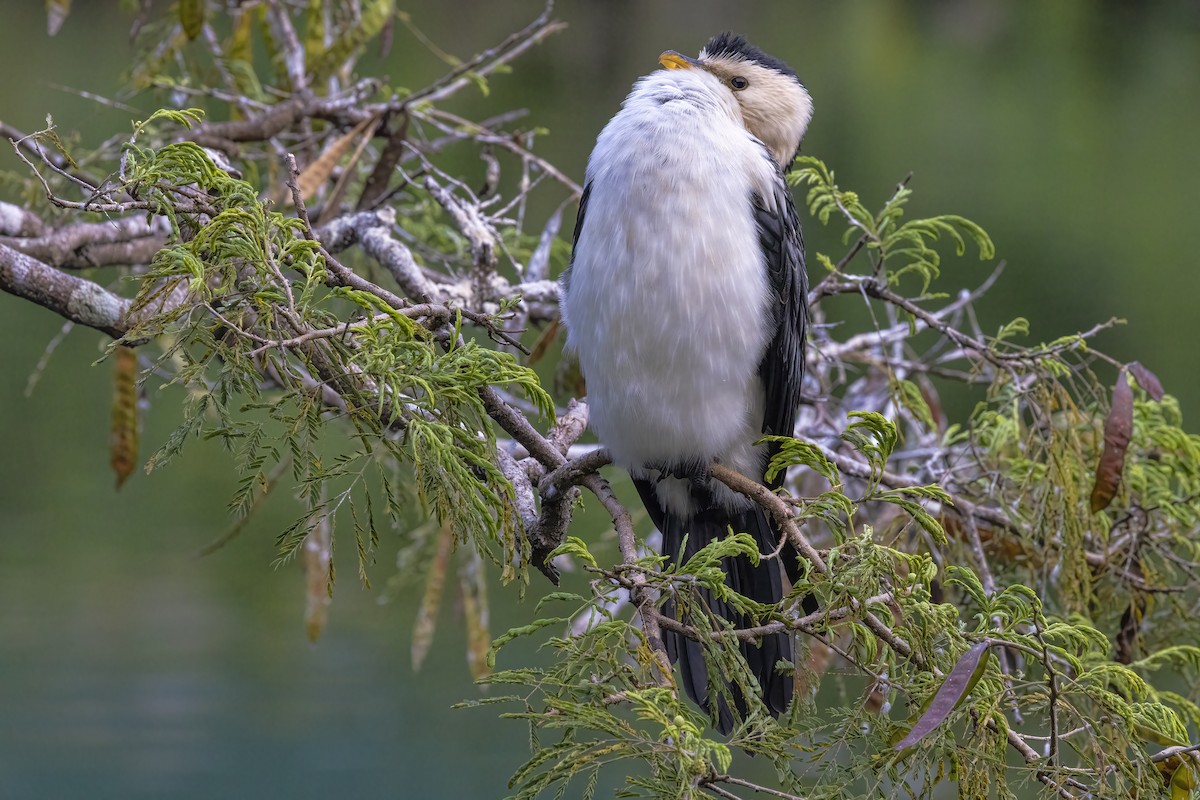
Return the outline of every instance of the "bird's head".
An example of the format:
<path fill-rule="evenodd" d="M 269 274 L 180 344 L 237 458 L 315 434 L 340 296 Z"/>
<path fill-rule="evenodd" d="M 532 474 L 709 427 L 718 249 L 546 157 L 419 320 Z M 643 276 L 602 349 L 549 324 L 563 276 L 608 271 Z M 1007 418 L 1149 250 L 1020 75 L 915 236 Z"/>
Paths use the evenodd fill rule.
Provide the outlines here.
<path fill-rule="evenodd" d="M 711 39 L 694 59 L 673 51 L 665 51 L 658 61 L 666 69 L 703 69 L 717 78 L 736 100 L 746 128 L 765 145 L 781 168 L 786 171 L 795 157 L 812 115 L 813 108 L 810 95 L 789 66 L 748 43 L 743 37 L 723 32 Z"/>

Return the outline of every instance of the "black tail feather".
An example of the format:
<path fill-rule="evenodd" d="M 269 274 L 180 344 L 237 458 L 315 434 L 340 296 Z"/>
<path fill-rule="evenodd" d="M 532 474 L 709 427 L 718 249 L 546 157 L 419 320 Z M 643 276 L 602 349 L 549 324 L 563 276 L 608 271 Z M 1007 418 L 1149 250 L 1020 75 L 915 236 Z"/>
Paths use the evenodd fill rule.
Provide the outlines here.
<path fill-rule="evenodd" d="M 685 520 L 667 512 L 660 506 L 652 481 L 634 480 L 641 498 L 663 537 L 662 552 L 674 563 L 682 563 L 712 541 L 727 536 L 730 529 L 751 534 L 762 554 L 772 553 L 777 547 L 777 532 L 761 508 L 755 507 L 734 515 L 721 508 L 710 507 Z M 711 693 L 703 645 L 681 634 L 666 631 L 665 643 L 670 661 L 679 663 L 684 689 L 694 702 L 717 717 L 717 730 L 727 734 L 733 729 L 735 716 L 745 718 L 746 702 L 736 687 L 728 687 L 735 707 L 732 711 L 719 693 Z M 774 716 L 787 710 L 793 694 L 793 676 L 776 672 L 777 661 L 792 660 L 792 643 L 790 634 L 780 633 L 763 637 L 761 643 L 741 642 L 741 654 L 760 685 L 762 701 Z M 735 557 L 725 561 L 726 582 L 733 590 L 759 603 L 769 604 L 778 603 L 784 594 L 778 560 L 761 559 L 755 566 L 748 557 Z M 748 627 L 754 623 L 705 590 L 699 590 L 694 600 L 706 607 L 716 616 L 729 621 L 739 628 Z M 665 614 L 678 618 L 674 603 L 669 601 L 664 607 Z"/>

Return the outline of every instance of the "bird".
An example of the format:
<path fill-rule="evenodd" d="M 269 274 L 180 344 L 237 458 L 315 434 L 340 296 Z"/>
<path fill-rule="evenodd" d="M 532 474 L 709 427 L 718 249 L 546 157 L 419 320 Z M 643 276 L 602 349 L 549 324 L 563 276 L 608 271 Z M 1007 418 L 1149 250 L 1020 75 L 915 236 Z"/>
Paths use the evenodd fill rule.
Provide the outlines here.
<path fill-rule="evenodd" d="M 717 462 L 760 482 L 779 444 L 756 444 L 763 435 L 791 436 L 797 420 L 805 362 L 807 280 L 801 224 L 785 175 L 797 155 L 813 111 L 812 98 L 791 67 L 728 31 L 712 37 L 694 59 L 671 50 L 661 53 L 658 69 L 639 79 L 598 138 L 588 161 L 569 264 L 561 279 L 561 318 L 585 379 L 591 427 L 617 466 L 627 469 L 652 520 L 662 535 L 662 553 L 677 565 L 711 542 L 738 531 L 752 535 L 762 556 L 756 564 L 744 555 L 723 560 L 727 586 L 756 602 L 775 605 L 783 596 L 781 565 L 791 581 L 801 574 L 797 553 L 779 545 L 779 530 L 763 509 L 710 477 L 710 464 Z M 680 632 L 667 630 L 663 641 L 672 663 L 678 663 L 684 689 L 725 735 L 748 713 L 746 700 L 735 685 L 710 682 L 702 644 Z M 793 676 L 777 669 L 777 662 L 793 660 L 791 637 L 781 631 L 741 645 L 742 654 L 758 682 L 763 703 L 774 717 L 788 709 L 793 693 Z M 698 590 L 687 602 L 742 629 L 753 622 L 708 591 Z M 680 596 L 667 594 L 663 612 L 681 615 Z M 778 489 L 785 477 L 782 471 L 767 486 Z"/>

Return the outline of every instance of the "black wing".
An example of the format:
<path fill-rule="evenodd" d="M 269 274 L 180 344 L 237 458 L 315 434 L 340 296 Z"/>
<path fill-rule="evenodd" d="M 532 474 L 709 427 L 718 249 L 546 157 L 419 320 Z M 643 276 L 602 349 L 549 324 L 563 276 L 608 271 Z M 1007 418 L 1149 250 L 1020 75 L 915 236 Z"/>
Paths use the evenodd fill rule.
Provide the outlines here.
<path fill-rule="evenodd" d="M 593 182 L 589 181 L 585 184 L 580 200 L 573 237 L 571 262 L 560 278 L 562 292 L 564 296 L 569 291 L 571 272 L 574 261 L 575 252 L 578 246 L 579 239 L 584 223 L 587 206 Z"/>
<path fill-rule="evenodd" d="M 807 279 L 800 221 L 791 194 L 781 172 L 773 188 L 773 210 L 769 210 L 760 197 L 755 196 L 755 215 L 772 293 L 774 316 L 774 333 L 759 367 L 759 375 L 765 390 L 763 433 L 786 436 L 793 435 L 799 407 L 805 362 L 805 344 L 807 320 Z M 798 553 L 789 545 L 784 549 L 782 560 L 790 580 L 795 582 L 800 576 Z M 813 596 L 806 596 L 801 602 L 806 614 L 818 610 Z M 773 489 L 782 485 L 786 475 L 782 471 L 766 485 Z M 768 458 L 773 458 L 780 449 L 778 445 L 768 447 Z"/>
<path fill-rule="evenodd" d="M 765 390 L 764 434 L 791 436 L 796 422 L 805 363 L 805 344 L 807 317 L 807 281 L 802 234 L 798 214 L 790 191 L 780 173 L 773 189 L 773 202 L 767 205 L 761 197 L 754 196 L 755 215 L 772 293 L 774 317 L 774 333 L 759 367 L 759 374 Z M 776 489 L 782 482 L 781 474 L 769 485 Z M 779 450 L 776 445 L 769 450 L 772 456 Z"/>

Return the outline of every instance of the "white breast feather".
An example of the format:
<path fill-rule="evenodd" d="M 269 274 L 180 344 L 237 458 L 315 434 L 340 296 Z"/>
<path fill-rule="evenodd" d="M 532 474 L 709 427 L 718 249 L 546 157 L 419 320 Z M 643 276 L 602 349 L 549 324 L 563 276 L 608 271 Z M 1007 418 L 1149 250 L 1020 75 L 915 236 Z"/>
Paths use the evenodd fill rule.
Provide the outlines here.
<path fill-rule="evenodd" d="M 764 392 L 756 372 L 770 337 L 770 289 L 751 204 L 752 193 L 770 199 L 776 169 L 761 144 L 743 128 L 736 105 L 716 79 L 696 69 L 656 73 L 642 80 L 600 136 L 588 166 L 591 192 L 563 308 L 569 332 L 567 345 L 578 353 L 588 388 L 591 424 L 618 464 L 640 475 L 646 465 L 720 461 L 755 478 L 762 478 L 761 449 L 750 446 L 761 434 Z M 664 480 L 659 497 L 678 513 L 686 512 L 686 487 Z"/>

